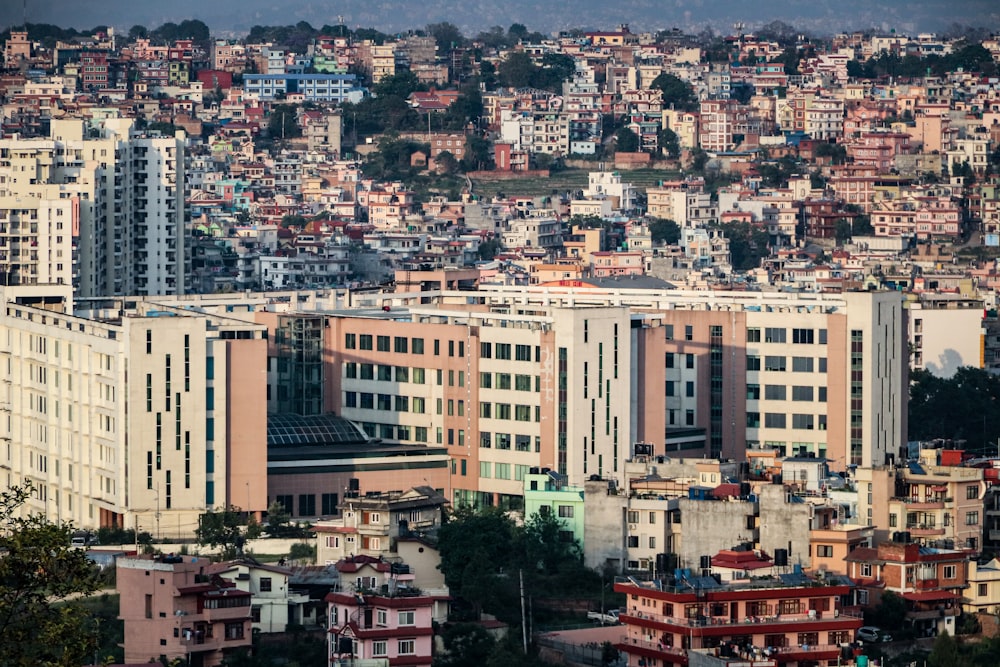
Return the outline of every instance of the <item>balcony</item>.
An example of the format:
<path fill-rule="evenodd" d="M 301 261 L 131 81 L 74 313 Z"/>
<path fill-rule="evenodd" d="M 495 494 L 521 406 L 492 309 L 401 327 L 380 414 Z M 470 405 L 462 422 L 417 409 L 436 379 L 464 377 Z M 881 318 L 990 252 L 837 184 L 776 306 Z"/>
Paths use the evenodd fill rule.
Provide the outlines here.
<path fill-rule="evenodd" d="M 946 531 L 944 527 L 937 527 L 936 524 L 915 524 L 911 525 L 907 524 L 907 529 L 914 537 L 927 537 L 944 535 Z"/>
<path fill-rule="evenodd" d="M 622 614 L 621 619 L 624 624 L 664 629 L 668 626 L 688 628 L 693 636 L 716 636 L 734 633 L 743 634 L 751 628 L 747 626 L 762 626 L 773 627 L 821 624 L 827 629 L 846 629 L 860 627 L 862 616 L 858 611 L 835 610 L 831 612 L 811 611 L 807 613 L 791 614 L 777 614 L 769 616 L 749 616 L 732 619 L 727 616 L 720 616 L 697 618 L 680 618 L 644 612 L 632 611 Z M 753 632 L 764 632 L 755 627 Z"/>

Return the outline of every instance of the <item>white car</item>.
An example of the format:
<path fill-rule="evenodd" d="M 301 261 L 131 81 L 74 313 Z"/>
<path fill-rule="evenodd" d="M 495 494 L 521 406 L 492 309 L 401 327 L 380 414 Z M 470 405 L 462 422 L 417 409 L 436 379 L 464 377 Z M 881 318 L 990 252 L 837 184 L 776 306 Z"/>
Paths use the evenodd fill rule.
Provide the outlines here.
<path fill-rule="evenodd" d="M 863 626 L 857 630 L 857 639 L 867 643 L 890 642 L 892 641 L 892 636 L 884 632 L 880 628 L 873 626 Z"/>

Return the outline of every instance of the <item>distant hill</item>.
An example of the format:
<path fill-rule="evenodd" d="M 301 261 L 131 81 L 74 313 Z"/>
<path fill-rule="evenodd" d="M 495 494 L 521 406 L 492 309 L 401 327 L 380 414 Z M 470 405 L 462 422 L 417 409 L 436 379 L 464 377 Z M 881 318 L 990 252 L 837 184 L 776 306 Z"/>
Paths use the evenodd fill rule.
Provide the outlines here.
<path fill-rule="evenodd" d="M 336 24 L 340 15 L 348 28 L 372 27 L 389 32 L 421 28 L 429 23 L 448 21 L 458 26 L 468 37 L 496 25 L 506 28 L 517 21 L 534 30 L 548 33 L 571 28 L 611 28 L 627 22 L 635 32 L 676 27 L 696 31 L 710 24 L 715 30 L 728 33 L 736 21 L 745 23 L 747 32 L 773 20 L 781 20 L 806 31 L 821 34 L 874 27 L 901 32 L 944 31 L 956 23 L 996 29 L 1000 26 L 1000 3 L 995 0 L 882 0 L 874 3 L 863 0 L 787 0 L 735 2 L 731 0 L 622 0 L 614 3 L 601 0 L 509 0 L 502 2 L 479 0 L 429 0 L 402 2 L 395 0 L 345 0 L 341 2 L 270 0 L 172 0 L 132 0 L 126 3 L 104 0 L 28 0 L 27 21 L 82 29 L 104 24 L 126 28 L 138 23 L 153 29 L 165 22 L 200 18 L 215 32 L 244 32 L 254 25 L 283 25 L 306 21 L 317 27 Z M 23 22 L 21 2 L 10 0 L 0 3 L 0 29 Z"/>

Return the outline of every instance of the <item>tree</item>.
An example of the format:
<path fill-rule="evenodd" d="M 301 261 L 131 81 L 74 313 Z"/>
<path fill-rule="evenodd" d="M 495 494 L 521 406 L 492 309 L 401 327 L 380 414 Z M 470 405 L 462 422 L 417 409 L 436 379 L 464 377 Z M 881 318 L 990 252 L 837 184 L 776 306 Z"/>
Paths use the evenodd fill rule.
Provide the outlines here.
<path fill-rule="evenodd" d="M 879 603 L 871 612 L 872 624 L 877 626 L 885 630 L 894 631 L 902 630 L 906 612 L 906 604 L 904 599 L 899 595 L 891 591 L 886 591 L 881 597 Z"/>
<path fill-rule="evenodd" d="M 140 38 L 146 38 L 149 33 L 148 29 L 142 25 L 136 24 L 131 27 L 128 34 L 128 41 L 134 41 Z"/>
<path fill-rule="evenodd" d="M 942 631 L 935 640 L 931 651 L 928 657 L 927 662 L 930 667 L 961 667 L 967 663 L 960 654 L 958 645 L 955 639 L 946 631 Z"/>
<path fill-rule="evenodd" d="M 448 21 L 426 25 L 426 32 L 435 39 L 439 54 L 445 54 L 450 53 L 454 48 L 463 44 L 466 40 L 458 27 Z"/>
<path fill-rule="evenodd" d="M 480 244 L 477 252 L 480 259 L 484 261 L 489 261 L 493 260 L 502 247 L 498 239 L 493 238 L 481 243 Z"/>
<path fill-rule="evenodd" d="M 672 129 L 664 127 L 658 130 L 658 143 L 660 152 L 665 156 L 674 159 L 678 157 L 680 153 L 679 140 L 677 135 Z"/>
<path fill-rule="evenodd" d="M 518 50 L 509 54 L 499 65 L 498 74 L 500 84 L 507 87 L 516 88 L 524 88 L 531 87 L 534 81 L 536 68 L 532 61 L 531 56 Z"/>
<path fill-rule="evenodd" d="M 448 627 L 443 636 L 445 650 L 444 654 L 437 657 L 433 663 L 433 667 L 483 667 L 495 649 L 496 642 L 490 633 L 481 625 L 461 623 Z"/>
<path fill-rule="evenodd" d="M 618 129 L 615 135 L 615 148 L 616 152 L 632 153 L 638 151 L 640 146 L 640 141 L 638 135 L 633 131 L 626 127 Z"/>
<path fill-rule="evenodd" d="M 16 515 L 34 491 L 30 485 L 12 487 L 0 494 L 0 584 L 0 662 L 11 665 L 38 665 L 65 666 L 85 664 L 93 655 L 97 638 L 94 624 L 80 600 L 68 600 L 71 596 L 88 595 L 97 588 L 96 569 L 83 550 L 69 547 L 72 529 L 68 524 L 54 524 L 38 513 L 24 518 Z"/>
<path fill-rule="evenodd" d="M 653 219 L 649 224 L 652 240 L 654 243 L 675 244 L 680 239 L 681 231 L 679 226 L 675 221 L 668 219 Z"/>
<path fill-rule="evenodd" d="M 563 539 L 564 523 L 551 512 L 532 514 L 525 523 L 523 533 L 526 566 L 535 568 L 541 573 L 552 574 L 558 570 L 559 566 L 567 561 L 580 561 L 582 557 L 582 550 L 576 540 L 567 541 Z"/>
<path fill-rule="evenodd" d="M 982 369 L 964 366 L 956 369 L 951 377 L 939 377 L 927 370 L 916 370 L 911 373 L 910 380 L 908 419 L 908 432 L 913 440 L 931 440 L 937 438 L 965 440 L 965 450 L 977 452 L 995 452 L 997 439 L 1000 435 L 1000 412 L 996 408 L 1000 403 L 1000 378 Z M 943 372 L 953 371 L 949 364 L 954 363 L 947 355 L 937 359 L 924 359 L 925 367 Z"/>
<path fill-rule="evenodd" d="M 663 103 L 666 108 L 672 108 L 685 111 L 695 110 L 698 106 L 698 101 L 693 89 L 689 84 L 675 75 L 668 73 L 662 73 L 653 80 L 649 87 L 661 90 Z"/>
<path fill-rule="evenodd" d="M 301 136 L 302 132 L 297 120 L 297 108 L 293 105 L 277 105 L 272 108 L 268 121 L 268 135 L 273 139 L 288 139 Z"/>
<path fill-rule="evenodd" d="M 291 515 L 284 504 L 276 500 L 267 507 L 266 526 L 266 530 L 269 535 L 273 537 L 279 537 L 283 535 L 291 520 Z"/>
<path fill-rule="evenodd" d="M 838 243 L 843 243 L 847 242 L 852 238 L 853 234 L 851 222 L 845 218 L 841 218 L 836 221 L 835 228 L 835 237 Z"/>
<path fill-rule="evenodd" d="M 199 517 L 199 524 L 195 532 L 199 545 L 220 548 L 222 560 L 233 558 L 242 551 L 246 540 L 258 538 L 261 534 L 262 530 L 260 525 L 252 515 L 248 519 L 240 508 L 231 505 L 221 510 L 210 510 Z"/>
<path fill-rule="evenodd" d="M 434 159 L 437 170 L 441 173 L 447 175 L 453 175 L 457 170 L 459 165 L 458 161 L 450 151 L 445 150 L 438 154 Z"/>

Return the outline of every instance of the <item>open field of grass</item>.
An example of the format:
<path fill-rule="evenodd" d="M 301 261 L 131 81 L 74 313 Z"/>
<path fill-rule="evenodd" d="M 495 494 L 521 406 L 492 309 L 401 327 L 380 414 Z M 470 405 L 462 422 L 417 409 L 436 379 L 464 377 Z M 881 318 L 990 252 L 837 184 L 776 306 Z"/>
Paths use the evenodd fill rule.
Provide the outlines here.
<path fill-rule="evenodd" d="M 501 192 L 508 196 L 543 196 L 558 193 L 570 192 L 585 189 L 588 179 L 588 171 L 580 169 L 568 169 L 555 172 L 548 178 L 528 177 L 508 180 L 488 178 L 473 179 L 474 193 L 485 198 L 491 197 Z M 660 181 L 678 178 L 680 173 L 672 170 L 638 169 L 621 171 L 623 180 L 631 183 L 640 191 L 655 185 Z M 595 163 L 594 170 L 598 168 Z"/>

